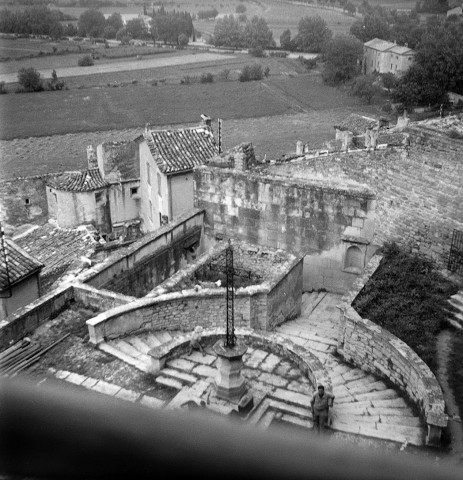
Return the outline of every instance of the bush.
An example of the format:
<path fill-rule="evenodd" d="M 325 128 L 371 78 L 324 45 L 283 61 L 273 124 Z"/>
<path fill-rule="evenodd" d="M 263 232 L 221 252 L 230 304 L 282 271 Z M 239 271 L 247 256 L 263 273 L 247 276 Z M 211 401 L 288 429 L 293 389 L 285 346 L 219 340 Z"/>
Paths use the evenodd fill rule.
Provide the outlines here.
<path fill-rule="evenodd" d="M 206 74 L 202 74 L 200 78 L 200 83 L 213 83 L 214 78 L 212 73 L 204 73 Z"/>
<path fill-rule="evenodd" d="M 240 14 L 238 17 L 239 22 L 241 23 L 245 23 L 247 20 L 247 16 L 244 14 Z"/>
<path fill-rule="evenodd" d="M 187 46 L 189 42 L 189 40 L 188 36 L 183 33 L 181 33 L 178 38 L 178 43 L 179 47 L 183 48 Z"/>
<path fill-rule="evenodd" d="M 245 65 L 239 76 L 239 81 L 242 82 L 258 80 L 262 79 L 264 74 L 263 71 L 262 66 L 258 64 L 254 64 L 252 65 Z"/>
<path fill-rule="evenodd" d="M 236 6 L 236 13 L 241 14 L 245 13 L 247 9 L 245 5 L 241 3 Z"/>
<path fill-rule="evenodd" d="M 261 46 L 257 46 L 250 49 L 249 48 L 249 52 L 252 56 L 257 57 L 265 57 L 265 53 L 262 47 Z"/>
<path fill-rule="evenodd" d="M 196 81 L 196 77 L 194 76 L 186 75 L 181 79 L 180 83 L 183 84 L 190 84 L 195 82 Z"/>
<path fill-rule="evenodd" d="M 263 72 L 265 77 L 268 78 L 269 74 L 270 74 L 270 70 L 269 66 L 266 66 L 264 70 L 264 72 Z"/>
<path fill-rule="evenodd" d="M 223 80 L 228 80 L 230 75 L 230 69 L 229 69 L 226 68 L 222 70 L 220 74 L 221 78 L 225 79 Z"/>
<path fill-rule="evenodd" d="M 78 66 L 83 67 L 88 66 L 92 66 L 94 65 L 94 61 L 91 55 L 86 55 L 78 59 Z"/>
<path fill-rule="evenodd" d="M 315 58 L 307 59 L 302 56 L 300 56 L 299 55 L 298 60 L 302 65 L 304 65 L 307 70 L 311 70 L 316 67 L 317 63 L 317 59 Z"/>
<path fill-rule="evenodd" d="M 5 83 L 4 81 L 0 81 L 0 94 L 7 94 L 7 91 L 5 87 Z"/>
<path fill-rule="evenodd" d="M 42 91 L 43 89 L 42 79 L 40 77 L 40 73 L 36 69 L 32 67 L 26 68 L 24 67 L 19 70 L 18 75 L 18 82 L 24 91 L 29 92 L 33 92 Z"/>
<path fill-rule="evenodd" d="M 353 307 L 363 318 L 367 318 L 394 334 L 410 346 L 432 370 L 437 366 L 435 355 L 436 349 L 436 336 L 444 325 L 444 321 L 449 315 L 449 305 L 446 300 L 458 291 L 457 287 L 438 272 L 430 261 L 415 254 L 411 254 L 404 251 L 395 244 L 388 244 L 383 247 L 383 259 L 378 269 L 354 301 Z"/>

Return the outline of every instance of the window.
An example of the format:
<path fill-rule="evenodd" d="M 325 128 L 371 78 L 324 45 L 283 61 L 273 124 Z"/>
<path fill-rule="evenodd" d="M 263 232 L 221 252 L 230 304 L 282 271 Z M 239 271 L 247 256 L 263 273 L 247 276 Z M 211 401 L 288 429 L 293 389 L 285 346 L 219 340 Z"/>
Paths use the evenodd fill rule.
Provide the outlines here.
<path fill-rule="evenodd" d="M 160 173 L 157 173 L 158 192 L 159 196 L 162 196 L 161 181 L 161 177 Z"/>
<path fill-rule="evenodd" d="M 29 198 L 25 198 L 25 205 L 30 205 L 31 203 Z"/>
<path fill-rule="evenodd" d="M 131 187 L 130 190 L 131 197 L 137 196 L 138 194 L 138 187 Z"/>
<path fill-rule="evenodd" d="M 146 165 L 147 175 L 147 182 L 150 186 L 151 184 L 151 171 L 149 163 L 147 161 Z"/>
<path fill-rule="evenodd" d="M 53 193 L 55 202 L 59 201 L 57 199 L 57 194 L 55 193 Z"/>
<path fill-rule="evenodd" d="M 153 214 L 153 207 L 151 199 L 149 202 L 150 210 L 150 218 L 152 222 L 154 217 Z"/>
<path fill-rule="evenodd" d="M 96 192 L 95 195 L 95 201 L 98 203 L 102 201 L 102 192 Z"/>

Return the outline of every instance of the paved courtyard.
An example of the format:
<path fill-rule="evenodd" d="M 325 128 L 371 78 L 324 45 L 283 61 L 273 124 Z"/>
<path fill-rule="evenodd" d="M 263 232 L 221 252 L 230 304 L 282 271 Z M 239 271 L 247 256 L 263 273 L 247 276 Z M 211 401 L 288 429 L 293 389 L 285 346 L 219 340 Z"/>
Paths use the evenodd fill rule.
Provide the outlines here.
<path fill-rule="evenodd" d="M 331 412 L 333 433 L 359 435 L 371 438 L 423 446 L 425 432 L 422 420 L 398 391 L 376 377 L 343 362 L 335 353 L 339 312 L 336 306 L 341 300 L 341 296 L 325 293 L 312 293 L 303 295 L 302 316 L 277 328 L 277 333 L 306 348 L 320 360 L 331 377 L 335 398 L 335 405 Z M 263 429 L 276 425 L 285 425 L 308 429 L 312 427 L 312 418 L 310 410 L 310 398 L 315 388 L 294 363 L 257 346 L 250 346 L 244 357 L 245 366 L 243 372 L 254 398 L 254 408 L 248 416 L 247 421 Z M 159 375 L 153 378 L 153 382 L 164 390 L 164 394 L 158 398 L 155 391 L 148 395 L 135 392 L 104 381 L 66 371 L 53 369 L 52 374 L 61 379 L 103 393 L 157 408 L 180 408 L 190 400 L 198 403 L 202 400 L 211 412 L 229 415 L 236 407 L 217 398 L 211 384 L 216 374 L 216 359 L 211 346 L 206 346 L 204 357 L 200 352 L 182 355 L 167 362 Z M 150 349 L 170 341 L 183 332 L 163 331 L 146 333 L 114 340 L 100 346 L 101 350 L 147 372 L 150 358 L 147 354 Z"/>

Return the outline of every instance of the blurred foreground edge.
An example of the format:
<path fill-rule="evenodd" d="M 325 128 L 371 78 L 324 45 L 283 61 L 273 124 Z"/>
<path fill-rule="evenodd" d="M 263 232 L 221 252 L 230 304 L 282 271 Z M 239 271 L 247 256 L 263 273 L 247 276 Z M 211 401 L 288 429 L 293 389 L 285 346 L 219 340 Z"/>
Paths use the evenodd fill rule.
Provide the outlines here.
<path fill-rule="evenodd" d="M 248 426 L 206 414 L 192 414 L 181 411 L 153 410 L 146 407 L 63 386 L 51 380 L 38 387 L 23 380 L 0 380 L 0 474 L 38 478 L 114 479 L 119 478 L 167 478 L 238 479 L 242 478 L 259 479 L 369 479 L 463 479 L 461 470 L 452 469 L 447 465 L 436 465 L 423 458 L 388 455 L 358 449 L 309 435 L 276 431 L 262 432 Z"/>

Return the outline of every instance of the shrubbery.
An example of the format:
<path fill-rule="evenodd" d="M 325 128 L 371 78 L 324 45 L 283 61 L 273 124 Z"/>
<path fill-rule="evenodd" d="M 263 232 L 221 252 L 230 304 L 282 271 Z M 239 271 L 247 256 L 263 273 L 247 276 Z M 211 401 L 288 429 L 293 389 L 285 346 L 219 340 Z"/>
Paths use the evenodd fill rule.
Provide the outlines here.
<path fill-rule="evenodd" d="M 432 370 L 436 370 L 436 336 L 445 324 L 445 320 L 449 314 L 448 298 L 457 292 L 457 287 L 438 272 L 430 261 L 415 254 L 411 254 L 404 251 L 395 244 L 389 244 L 382 248 L 384 257 L 378 269 L 354 301 L 353 306 L 362 317 L 369 319 L 398 337 L 410 346 L 428 365 Z"/>
<path fill-rule="evenodd" d="M 260 80 L 263 78 L 264 74 L 262 67 L 260 64 L 253 64 L 251 65 L 245 65 L 239 76 L 239 81 L 242 82 L 258 80 Z"/>
<path fill-rule="evenodd" d="M 35 68 L 31 67 L 26 68 L 24 67 L 18 71 L 18 83 L 20 84 L 21 88 L 19 92 L 23 91 L 28 92 L 37 92 L 43 90 L 43 85 L 42 80 L 39 72 Z"/>
<path fill-rule="evenodd" d="M 86 55 L 78 59 L 78 66 L 83 67 L 88 66 L 92 66 L 94 65 L 94 61 L 92 57 L 90 55 Z"/>
<path fill-rule="evenodd" d="M 5 83 L 4 81 L 0 81 L 0 94 L 7 94 L 7 91 L 5 87 Z"/>
<path fill-rule="evenodd" d="M 205 73 L 201 75 L 200 79 L 200 83 L 213 83 L 214 79 L 213 74 L 211 73 Z"/>

